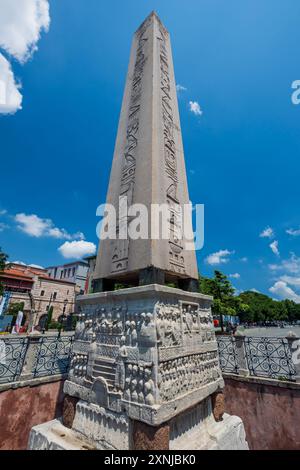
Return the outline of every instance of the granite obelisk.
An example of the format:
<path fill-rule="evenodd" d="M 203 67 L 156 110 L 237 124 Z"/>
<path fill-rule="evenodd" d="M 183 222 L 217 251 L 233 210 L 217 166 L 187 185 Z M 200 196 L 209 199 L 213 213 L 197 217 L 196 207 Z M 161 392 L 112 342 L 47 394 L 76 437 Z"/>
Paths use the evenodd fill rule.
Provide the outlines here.
<path fill-rule="evenodd" d="M 103 291 L 112 289 L 115 280 L 128 282 L 133 285 L 143 285 L 156 282 L 162 284 L 166 281 L 177 282 L 178 286 L 187 290 L 193 290 L 197 285 L 198 274 L 195 251 L 185 249 L 185 238 L 179 239 L 176 235 L 178 227 L 178 210 L 189 203 L 189 198 L 173 65 L 170 38 L 169 34 L 156 14 L 152 13 L 144 22 L 134 35 L 126 84 L 120 118 L 106 203 L 112 204 L 117 210 L 118 216 L 117 240 L 101 240 L 94 276 L 94 291 Z M 153 204 L 167 204 L 171 220 L 169 239 L 152 239 L 150 229 L 148 239 L 118 239 L 122 224 L 130 223 L 130 219 L 123 220 L 118 212 L 119 198 L 127 196 L 128 205 L 143 204 L 149 212 L 149 228 L 153 222 L 150 211 Z"/>
<path fill-rule="evenodd" d="M 56 420 L 33 428 L 30 436 L 29 449 L 55 449 L 86 448 L 118 450 L 139 449 L 153 450 L 168 449 L 247 449 L 243 424 L 240 418 L 224 414 L 222 395 L 223 382 L 211 310 L 212 298 L 193 291 L 197 283 L 197 268 L 194 250 L 186 250 L 185 240 L 178 237 L 179 206 L 189 203 L 177 103 L 169 35 L 156 14 L 152 13 L 137 31 L 134 38 L 107 200 L 112 206 L 118 206 L 120 196 L 127 196 L 128 204 L 139 203 L 149 208 L 153 204 L 166 204 L 172 227 L 170 238 L 157 240 L 139 239 L 102 240 L 97 260 L 95 293 L 81 296 L 77 300 L 79 319 L 76 327 L 72 361 L 68 377 L 64 385 L 65 400 L 62 421 Z M 115 281 L 131 284 L 130 288 L 112 290 Z M 119 216 L 118 226 L 119 231 L 131 221 Z M 180 289 L 163 285 L 168 280 L 174 281 Z"/>

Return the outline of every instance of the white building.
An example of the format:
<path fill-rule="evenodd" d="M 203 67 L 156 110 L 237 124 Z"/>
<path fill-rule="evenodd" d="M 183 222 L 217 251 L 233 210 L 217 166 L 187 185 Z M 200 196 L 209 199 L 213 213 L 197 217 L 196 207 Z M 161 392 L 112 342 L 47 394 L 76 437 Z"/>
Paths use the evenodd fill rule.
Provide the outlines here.
<path fill-rule="evenodd" d="M 88 262 L 84 261 L 78 261 L 61 265 L 53 266 L 46 268 L 49 276 L 54 279 L 62 280 L 70 282 L 75 283 L 77 287 L 78 293 L 84 293 L 88 272 L 89 266 Z"/>

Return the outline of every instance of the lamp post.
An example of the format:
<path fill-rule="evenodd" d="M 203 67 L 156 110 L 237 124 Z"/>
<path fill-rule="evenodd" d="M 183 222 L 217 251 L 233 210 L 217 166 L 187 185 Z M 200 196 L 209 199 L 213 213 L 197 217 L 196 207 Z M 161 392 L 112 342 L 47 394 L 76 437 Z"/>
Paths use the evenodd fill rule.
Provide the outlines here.
<path fill-rule="evenodd" d="M 64 303 L 63 311 L 62 320 L 62 326 L 64 325 L 65 313 L 68 302 L 68 299 L 65 299 L 63 303 Z"/>

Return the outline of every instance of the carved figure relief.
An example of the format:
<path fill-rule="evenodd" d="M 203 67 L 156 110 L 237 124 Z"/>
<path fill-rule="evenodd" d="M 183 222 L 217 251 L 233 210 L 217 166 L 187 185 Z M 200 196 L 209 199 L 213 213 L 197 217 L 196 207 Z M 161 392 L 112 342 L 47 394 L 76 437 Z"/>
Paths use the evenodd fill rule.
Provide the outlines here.
<path fill-rule="evenodd" d="M 154 405 L 155 401 L 154 397 L 155 389 L 154 382 L 152 376 L 152 367 L 142 365 L 132 364 L 127 364 L 126 369 L 126 374 L 124 394 L 123 396 L 124 400 L 128 401 L 142 404 L 146 404 L 150 406 Z"/>
<path fill-rule="evenodd" d="M 218 379 L 221 375 L 218 359 L 218 351 L 212 351 L 183 357 L 164 362 L 159 365 L 159 388 L 162 401 L 170 401 L 178 396 L 194 390 Z"/>

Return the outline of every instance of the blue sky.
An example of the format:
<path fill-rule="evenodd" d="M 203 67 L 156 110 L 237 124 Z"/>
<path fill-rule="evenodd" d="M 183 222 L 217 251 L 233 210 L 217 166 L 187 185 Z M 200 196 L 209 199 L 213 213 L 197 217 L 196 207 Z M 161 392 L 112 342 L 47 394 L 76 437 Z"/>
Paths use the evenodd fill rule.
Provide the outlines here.
<path fill-rule="evenodd" d="M 171 34 L 177 83 L 187 89 L 178 93 L 190 195 L 193 203 L 205 203 L 205 247 L 197 254 L 200 272 L 208 276 L 217 268 L 229 275 L 236 274 L 233 283 L 237 290 L 256 289 L 278 298 L 287 296 L 300 302 L 300 207 L 300 105 L 292 104 L 292 82 L 300 78 L 299 48 L 300 38 L 300 3 L 296 0 L 229 0 L 225 2 L 221 0 L 126 0 L 50 0 L 50 31 L 42 32 L 38 47 L 30 60 L 22 65 L 2 48 L 2 53 L 10 62 L 16 78 L 22 82 L 22 109 L 11 115 L 0 115 L 1 169 L 0 202 L 0 244 L 12 259 L 45 266 L 68 261 L 58 249 L 62 244 L 80 239 L 80 231 L 88 243 L 98 243 L 95 231 L 97 222 L 96 209 L 105 199 L 133 32 L 150 12 L 155 8 Z M 35 215 L 38 226 L 34 237 L 24 232 L 24 219 L 16 214 Z M 190 110 L 189 101 L 198 102 L 203 114 L 197 115 Z M 259 236 L 268 227 L 272 228 L 265 237 Z"/>

